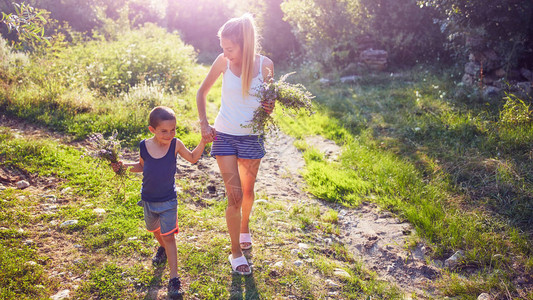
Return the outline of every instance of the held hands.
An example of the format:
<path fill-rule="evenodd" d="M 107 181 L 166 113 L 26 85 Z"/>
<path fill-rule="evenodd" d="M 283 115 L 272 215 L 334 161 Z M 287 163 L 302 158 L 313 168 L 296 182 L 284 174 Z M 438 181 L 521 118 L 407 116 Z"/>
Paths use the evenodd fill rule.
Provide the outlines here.
<path fill-rule="evenodd" d="M 216 130 L 211 125 L 207 124 L 202 124 L 201 127 L 202 141 L 207 144 L 207 143 L 212 143 L 216 136 Z"/>
<path fill-rule="evenodd" d="M 275 107 L 275 100 L 266 100 L 268 101 L 263 101 L 261 104 L 266 113 L 271 114 L 273 111 Z"/>

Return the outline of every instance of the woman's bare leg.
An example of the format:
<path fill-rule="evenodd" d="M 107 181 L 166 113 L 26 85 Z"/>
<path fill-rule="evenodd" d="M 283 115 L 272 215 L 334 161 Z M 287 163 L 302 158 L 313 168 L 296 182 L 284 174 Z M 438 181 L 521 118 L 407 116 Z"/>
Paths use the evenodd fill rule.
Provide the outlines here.
<path fill-rule="evenodd" d="M 228 199 L 228 204 L 226 210 L 226 220 L 231 242 L 231 251 L 234 259 L 235 258 L 242 256 L 242 251 L 239 243 L 239 239 L 241 220 L 241 209 L 243 196 L 239 174 L 239 170 L 236 156 L 232 155 L 233 156 L 216 156 L 217 161 L 226 187 L 226 195 Z M 243 265 L 236 268 L 241 272 L 247 272 L 250 270 L 248 266 Z"/>
<path fill-rule="evenodd" d="M 257 175 L 261 160 L 262 159 L 238 159 L 239 175 L 243 194 L 242 209 L 242 213 L 240 231 L 242 233 L 249 233 L 249 220 L 255 196 L 254 188 Z M 243 243 L 243 246 L 249 246 L 249 243 Z"/>

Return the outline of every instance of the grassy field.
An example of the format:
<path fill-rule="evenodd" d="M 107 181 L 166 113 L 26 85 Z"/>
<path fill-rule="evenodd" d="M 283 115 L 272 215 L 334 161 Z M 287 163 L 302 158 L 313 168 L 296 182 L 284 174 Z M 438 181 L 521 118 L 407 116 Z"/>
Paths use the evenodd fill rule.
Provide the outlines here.
<path fill-rule="evenodd" d="M 179 137 L 190 147 L 199 141 L 194 95 L 207 69 L 194 63 L 191 49 L 166 33 L 148 28 L 111 42 L 99 41 L 79 43 L 67 48 L 56 49 L 45 57 L 30 57 L 12 52 L 4 45 L 0 48 L 9 57 L 0 74 L 0 114 L 45 127 L 64 136 L 62 141 L 37 138 L 23 138 L 4 127 L 0 132 L 0 166 L 5 176 L 30 178 L 38 184 L 33 189 L 21 190 L 9 187 L 0 191 L 0 297 L 10 299 L 47 298 L 67 280 L 75 298 L 130 299 L 150 298 L 154 290 L 164 288 L 168 274 L 165 270 L 151 267 L 149 262 L 156 245 L 151 235 L 143 229 L 142 212 L 135 204 L 139 197 L 140 179 L 134 176 L 124 182 L 116 178 L 107 166 L 98 164 L 76 144 L 93 131 L 110 135 L 116 129 L 124 145 L 135 151 L 137 143 L 148 135 L 146 116 L 154 105 L 168 105 L 177 112 Z M 418 69 L 395 73 L 367 74 L 356 83 L 321 85 L 306 78 L 299 78 L 316 96 L 316 115 L 294 118 L 276 115 L 283 130 L 298 139 L 295 144 L 302 152 L 306 162 L 304 173 L 309 192 L 319 198 L 352 207 L 364 201 L 374 202 L 414 225 L 419 236 L 429 244 L 433 258 L 445 259 L 460 249 L 467 253 L 457 269 L 444 270 L 437 284 L 444 295 L 473 300 L 482 292 L 489 292 L 499 298 L 533 299 L 533 290 L 520 288 L 533 271 L 532 223 L 533 218 L 532 161 L 533 124 L 529 107 L 518 98 L 481 100 L 455 83 L 452 71 Z M 323 280 L 329 278 L 341 284 L 337 297 L 358 299 L 399 299 L 401 293 L 369 272 L 339 243 L 332 247 L 334 255 L 312 242 L 317 235 L 334 233 L 338 222 L 333 211 L 323 217 L 316 206 L 299 206 L 288 210 L 282 201 L 262 194 L 257 197 L 268 199 L 268 205 L 258 205 L 253 217 L 264 248 L 254 253 L 255 276 L 246 280 L 231 276 L 227 262 L 228 244 L 224 218 L 224 200 L 205 198 L 206 177 L 193 180 L 180 180 L 180 226 L 184 234 L 178 244 L 179 266 L 190 297 L 200 299 L 241 298 L 273 298 L 292 295 L 299 299 L 320 299 L 329 295 Z M 277 270 L 271 264 L 276 260 L 288 261 L 291 254 L 283 246 L 287 243 L 304 240 L 312 245 L 305 258 L 313 260 L 302 269 L 290 266 Z M 320 150 L 305 142 L 305 137 L 314 133 L 333 140 L 344 150 L 337 160 L 327 160 Z M 220 81 L 208 96 L 208 114 L 212 121 L 219 106 Z M 349 279 L 338 279 L 333 273 L 337 267 L 352 275 Z M 168 38 L 155 49 L 146 46 Z M 67 220 L 78 220 L 76 224 L 61 226 Z M 279 221 L 279 225 L 272 231 L 271 221 Z M 271 211 L 283 211 L 274 217 Z M 316 222 L 321 226 L 307 226 Z"/>
<path fill-rule="evenodd" d="M 518 278 L 529 277 L 533 267 L 531 236 L 533 215 L 532 164 L 531 150 L 533 125 L 529 106 L 516 96 L 510 95 L 504 99 L 477 99 L 462 91 L 450 71 L 438 76 L 421 68 L 395 74 L 365 75 L 357 84 L 341 84 L 325 86 L 316 83 L 311 89 L 316 94 L 320 109 L 313 117 L 282 122 L 286 131 L 301 139 L 297 143 L 304 153 L 307 165 L 305 175 L 310 191 L 320 198 L 343 202 L 347 205 L 357 205 L 362 201 L 376 202 L 381 206 L 394 212 L 414 225 L 420 235 L 430 242 L 434 257 L 446 258 L 458 250 L 466 250 L 466 257 L 460 266 L 451 272 L 446 272 L 438 282 L 445 295 L 476 298 L 480 292 L 489 291 L 505 299 L 509 293 L 531 300 L 533 293 L 530 289 L 520 289 L 516 284 Z M 310 134 L 318 134 L 331 139 L 343 146 L 343 155 L 336 161 L 332 162 L 325 159 L 319 150 L 305 143 L 303 137 Z"/>

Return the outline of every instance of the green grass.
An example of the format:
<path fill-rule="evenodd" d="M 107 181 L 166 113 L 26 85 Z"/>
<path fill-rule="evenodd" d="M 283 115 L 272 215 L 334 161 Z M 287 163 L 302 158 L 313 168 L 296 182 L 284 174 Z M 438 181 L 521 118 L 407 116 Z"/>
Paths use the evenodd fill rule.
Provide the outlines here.
<path fill-rule="evenodd" d="M 177 135 L 183 138 L 188 146 L 196 145 L 200 137 L 196 129 L 196 113 L 192 108 L 196 107 L 193 87 L 198 85 L 205 68 L 195 64 L 193 48 L 185 44 L 178 37 L 152 25 L 148 25 L 137 30 L 127 32 L 114 41 L 106 41 L 96 40 L 80 43 L 57 49 L 43 57 L 33 57 L 26 66 L 9 69 L 10 77 L 2 81 L 3 87 L 0 93 L 0 110 L 5 114 L 47 126 L 53 131 L 64 132 L 77 139 L 83 139 L 93 132 L 99 132 L 109 136 L 115 129 L 120 133 L 119 137 L 126 145 L 135 146 L 138 141 L 148 136 L 147 117 L 151 109 L 158 105 L 167 105 L 175 110 L 178 120 Z"/>
<path fill-rule="evenodd" d="M 500 116 L 516 115 L 517 108 L 523 116 L 529 116 L 528 106 L 516 100 L 504 107 L 497 103 L 480 103 L 453 98 L 454 84 L 449 78 L 434 76 L 427 72 L 418 73 L 414 70 L 403 74 L 398 78 L 388 78 L 388 74 L 370 75 L 357 85 L 309 86 L 317 97 L 317 113 L 310 118 L 304 117 L 281 122 L 283 129 L 298 138 L 295 145 L 304 151 L 306 166 L 304 176 L 309 185 L 309 191 L 320 198 L 349 205 L 357 205 L 362 201 L 377 202 L 381 207 L 397 213 L 414 225 L 420 235 L 430 242 L 434 257 L 446 258 L 458 249 L 466 250 L 468 259 L 465 266 L 474 266 L 481 275 L 473 275 L 464 281 L 485 284 L 496 275 L 507 283 L 515 274 L 509 261 L 513 260 L 530 272 L 532 267 L 526 265 L 533 252 L 531 241 L 533 213 L 530 147 L 532 122 L 519 121 L 509 125 L 500 120 Z M 321 152 L 303 142 L 306 135 L 318 134 L 333 140 L 343 148 L 338 161 L 332 162 L 325 160 Z M 477 297 L 476 290 L 458 288 L 447 290 L 450 296 Z M 508 262 L 494 265 L 493 256 L 502 253 Z M 442 286 L 456 286 L 453 279 L 447 278 Z M 490 288 L 500 292 L 505 290 L 502 284 Z"/>
<path fill-rule="evenodd" d="M 60 179 L 56 188 L 46 191 L 8 188 L 0 192 L 1 199 L 0 226 L 8 229 L 0 231 L 0 253 L 3 257 L 0 278 L 10 278 L 1 281 L 2 295 L 9 299 L 44 298 L 73 283 L 59 280 L 51 274 L 58 272 L 81 278 L 78 288 L 71 292 L 72 298 L 139 299 L 146 297 L 150 290 L 166 289 L 168 269 L 151 267 L 150 262 L 156 243 L 152 235 L 145 231 L 141 208 L 135 204 L 139 199 L 140 181 L 138 177 L 127 178 L 126 183 L 115 177 L 111 169 L 70 146 L 60 145 L 57 141 L 36 139 L 29 140 L 18 138 L 3 127 L 0 131 L 0 154 L 2 169 L 12 173 L 31 174 L 36 182 L 52 178 Z M 354 299 L 375 296 L 384 299 L 398 299 L 399 292 L 385 283 L 381 283 L 369 273 L 340 245 L 333 246 L 333 255 L 319 246 L 313 246 L 305 256 L 315 259 L 298 268 L 291 263 L 296 259 L 285 244 L 294 245 L 300 242 L 312 243 L 317 234 L 331 234 L 336 223 L 336 213 L 328 212 L 323 220 L 318 206 L 299 206 L 288 212 L 285 201 L 269 198 L 267 204 L 256 207 L 252 220 L 257 248 L 254 252 L 254 276 L 246 278 L 231 275 L 227 260 L 229 241 L 224 217 L 225 199 L 207 199 L 203 198 L 204 178 L 196 182 L 183 179 L 176 182 L 185 193 L 180 194 L 179 205 L 180 233 L 178 237 L 178 271 L 187 286 L 187 293 L 195 298 L 208 299 L 258 297 L 267 299 L 289 295 L 299 298 L 316 299 L 325 297 L 324 278 L 330 278 L 340 283 L 339 296 Z M 64 265 L 57 265 L 54 250 L 44 255 L 37 243 L 48 236 L 45 232 L 54 232 L 57 238 L 68 242 L 71 248 L 63 255 L 73 255 Z M 57 210 L 48 212 L 39 208 L 51 194 L 58 200 Z M 352 275 L 352 279 L 339 279 L 332 275 L 333 268 L 343 268 Z M 31 248 L 20 244 L 28 238 L 36 242 Z M 77 224 L 65 227 L 59 225 L 68 220 L 78 220 Z M 273 263 L 283 260 L 285 267 L 274 270 Z M 102 216 L 93 212 L 94 208 L 102 208 L 106 211 Z M 327 262 L 330 268 L 324 269 L 319 261 Z M 36 261 L 37 265 L 28 265 L 28 261 Z"/>

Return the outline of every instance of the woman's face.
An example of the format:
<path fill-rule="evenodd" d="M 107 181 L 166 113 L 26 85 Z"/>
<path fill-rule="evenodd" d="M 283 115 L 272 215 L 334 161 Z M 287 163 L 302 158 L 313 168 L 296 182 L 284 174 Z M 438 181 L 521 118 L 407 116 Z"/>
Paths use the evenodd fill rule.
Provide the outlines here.
<path fill-rule="evenodd" d="M 240 64 L 242 61 L 242 51 L 240 46 L 229 39 L 225 38 L 221 38 L 220 41 L 220 45 L 223 49 L 224 57 L 229 60 L 233 63 Z"/>

